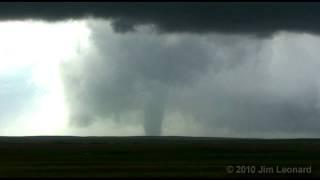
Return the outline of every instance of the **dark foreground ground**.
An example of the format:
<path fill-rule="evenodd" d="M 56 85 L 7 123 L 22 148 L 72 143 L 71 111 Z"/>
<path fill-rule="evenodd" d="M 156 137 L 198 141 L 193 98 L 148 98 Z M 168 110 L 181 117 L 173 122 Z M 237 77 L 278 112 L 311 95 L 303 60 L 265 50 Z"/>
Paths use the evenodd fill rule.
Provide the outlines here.
<path fill-rule="evenodd" d="M 272 140 L 250 139 L 208 138 L 184 137 L 0 137 L 0 177 L 169 177 L 218 177 L 251 176 L 299 176 L 320 177 L 320 139 L 294 139 Z M 284 172 L 280 173 L 277 169 L 288 168 L 311 167 L 312 171 L 311 173 Z M 260 171 L 261 166 L 265 166 L 265 171 Z"/>

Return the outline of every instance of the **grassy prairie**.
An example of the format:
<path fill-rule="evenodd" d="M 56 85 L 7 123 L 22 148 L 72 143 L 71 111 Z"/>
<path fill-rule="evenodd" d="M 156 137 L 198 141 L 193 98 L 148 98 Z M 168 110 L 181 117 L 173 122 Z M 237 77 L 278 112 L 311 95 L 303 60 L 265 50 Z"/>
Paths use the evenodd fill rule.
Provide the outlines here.
<path fill-rule="evenodd" d="M 69 137 L 59 136 L 55 137 L 0 137 L 0 177 L 216 177 L 261 176 L 305 176 L 320 177 L 320 139 L 244 139 L 222 138 L 184 137 L 170 137 L 166 136 L 160 137 Z M 296 167 L 312 167 L 312 172 L 303 174 L 295 173 L 276 173 L 276 166 L 293 168 Z M 273 168 L 274 172 L 260 173 L 258 172 L 261 166 Z M 252 165 L 255 168 L 253 172 Z M 242 165 L 242 169 L 238 167 Z"/>

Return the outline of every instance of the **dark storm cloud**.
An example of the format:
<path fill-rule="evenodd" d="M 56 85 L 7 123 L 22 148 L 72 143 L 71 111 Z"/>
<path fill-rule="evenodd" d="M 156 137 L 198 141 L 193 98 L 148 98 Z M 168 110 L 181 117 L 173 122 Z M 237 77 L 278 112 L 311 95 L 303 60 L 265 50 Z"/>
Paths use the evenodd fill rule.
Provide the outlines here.
<path fill-rule="evenodd" d="M 318 82 L 315 80 L 318 74 L 317 61 L 317 52 L 313 50 L 308 53 L 303 52 L 304 47 L 294 48 L 295 44 L 304 44 L 299 41 L 289 43 L 285 49 L 265 50 L 275 45 L 268 41 L 273 33 L 284 31 L 319 33 L 320 3 L 0 3 L 0 20 L 23 19 L 40 19 L 51 21 L 92 17 L 97 24 L 91 26 L 92 51 L 76 60 L 62 64 L 62 74 L 67 101 L 70 109 L 70 121 L 75 124 L 86 127 L 92 123 L 101 120 L 105 121 L 111 119 L 117 122 L 139 122 L 143 124 L 147 135 L 158 135 L 162 133 L 162 123 L 175 113 L 179 113 L 194 120 L 194 125 L 199 124 L 210 131 L 206 135 L 215 135 L 213 129 L 226 128 L 233 132 L 246 133 L 252 132 L 317 133 L 320 126 L 319 91 Z M 282 51 L 290 49 L 283 53 L 290 57 L 286 63 L 284 57 L 276 57 L 276 63 L 272 64 L 274 51 Z M 97 21 L 97 17 L 110 20 L 112 28 L 119 33 L 113 33 L 107 26 L 107 21 Z M 293 38 L 287 35 L 287 39 Z M 133 116 L 136 112 L 139 116 Z"/>
<path fill-rule="evenodd" d="M 53 21 L 67 19 L 76 19 L 88 17 L 93 17 L 111 19 L 113 22 L 113 26 L 116 31 L 123 32 L 134 30 L 137 26 L 149 24 L 155 25 L 160 32 L 184 32 L 205 33 L 212 32 L 235 33 L 248 33 L 260 36 L 267 36 L 280 30 L 317 33 L 320 32 L 320 26 L 318 22 L 320 15 L 320 3 L 220 3 L 216 2 L 208 3 L 171 3 L 165 2 L 159 3 L 128 3 L 94 2 L 80 2 L 44 3 L 38 2 L 30 3 L 31 2 L 8 3 L 2 2 L 0 5 L 0 19 L 4 20 L 13 19 L 24 19 L 28 18 L 43 19 Z"/>
<path fill-rule="evenodd" d="M 158 135 L 163 133 L 163 123 L 170 124 L 169 120 L 179 121 L 173 117 L 175 113 L 181 114 L 187 120 L 189 116 L 194 122 L 188 126 L 202 125 L 197 135 L 217 136 L 216 130 L 227 128 L 233 135 L 250 134 L 260 135 L 264 133 L 270 135 L 278 133 L 299 134 L 317 134 L 320 125 L 319 87 L 316 78 L 318 73 L 317 50 L 305 48 L 306 43 L 294 38 L 300 36 L 288 35 L 282 35 L 283 43 L 282 49 L 273 39 L 260 39 L 249 36 L 214 34 L 204 36 L 184 34 L 157 34 L 144 28 L 127 34 L 112 33 L 104 21 L 91 24 L 93 32 L 91 38 L 95 48 L 93 52 L 72 62 L 63 65 L 63 74 L 68 102 L 72 111 L 70 120 L 75 124 L 86 126 L 96 121 L 110 119 L 127 124 L 131 122 L 144 124 L 146 135 Z M 179 132 L 186 136 L 191 132 Z M 139 113 L 134 117 L 129 113 Z M 179 126 L 183 126 L 184 121 L 180 121 Z M 278 51 L 281 55 L 273 55 Z"/>

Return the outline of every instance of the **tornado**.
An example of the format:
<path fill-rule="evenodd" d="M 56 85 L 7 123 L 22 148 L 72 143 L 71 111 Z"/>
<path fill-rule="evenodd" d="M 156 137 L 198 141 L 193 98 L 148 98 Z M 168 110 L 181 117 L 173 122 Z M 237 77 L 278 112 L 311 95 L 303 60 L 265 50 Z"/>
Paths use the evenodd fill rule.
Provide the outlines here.
<path fill-rule="evenodd" d="M 163 86 L 160 85 L 162 84 L 157 84 L 153 85 L 152 90 L 147 96 L 145 101 L 144 112 L 144 125 L 145 135 L 150 136 L 161 136 L 162 124 L 165 114 L 165 105 L 167 100 L 168 92 L 168 88 Z"/>

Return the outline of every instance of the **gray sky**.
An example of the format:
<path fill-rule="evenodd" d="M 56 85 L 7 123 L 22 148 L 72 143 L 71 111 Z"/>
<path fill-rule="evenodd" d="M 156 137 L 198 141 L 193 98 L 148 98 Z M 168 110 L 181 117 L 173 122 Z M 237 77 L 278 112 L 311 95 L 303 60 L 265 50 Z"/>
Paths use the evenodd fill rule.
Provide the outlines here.
<path fill-rule="evenodd" d="M 320 15 L 318 4 L 272 4 L 241 3 L 179 4 L 109 4 L 59 3 L 51 5 L 40 3 L 0 3 L 0 10 L 0 35 L 7 40 L 0 42 L 0 80 L 1 84 L 0 97 L 0 135 L 110 135 L 117 136 L 140 135 L 166 135 L 236 137 L 318 137 L 320 111 L 318 70 L 320 65 L 319 57 L 320 53 L 316 48 L 320 46 L 319 29 L 316 21 Z M 32 7 L 43 11 L 30 11 Z"/>

